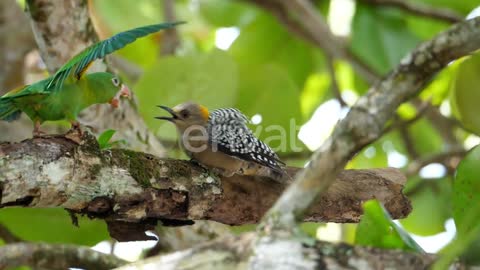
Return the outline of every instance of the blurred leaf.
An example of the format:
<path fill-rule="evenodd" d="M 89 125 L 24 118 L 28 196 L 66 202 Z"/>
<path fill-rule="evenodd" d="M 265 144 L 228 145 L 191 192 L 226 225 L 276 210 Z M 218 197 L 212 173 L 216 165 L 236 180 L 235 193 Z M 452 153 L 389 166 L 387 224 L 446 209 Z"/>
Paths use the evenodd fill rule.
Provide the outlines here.
<path fill-rule="evenodd" d="M 479 4 L 478 0 L 459 0 L 455 1 L 449 0 L 420 0 L 420 2 L 423 2 L 428 4 L 434 7 L 441 8 L 445 8 L 452 9 L 455 11 L 459 12 L 464 15 L 466 15 L 475 8 L 479 6 Z"/>
<path fill-rule="evenodd" d="M 325 224 L 324 223 L 312 222 L 304 222 L 300 224 L 300 227 L 301 231 L 307 235 L 312 238 L 317 238 L 317 229 L 321 226 L 325 226 Z"/>
<path fill-rule="evenodd" d="M 240 1 L 226 0 L 203 0 L 199 2 L 199 11 L 203 18 L 207 20 L 211 24 L 217 27 L 230 27 L 235 26 L 240 27 L 252 21 L 258 13 L 256 9 L 246 3 Z"/>
<path fill-rule="evenodd" d="M 103 240 L 110 239 L 104 222 L 100 220 L 92 220 L 79 216 L 79 227 L 74 226 L 68 213 L 62 209 L 25 208 L 3 208 L 0 212 L 0 222 L 10 229 L 11 232 L 25 240 L 30 241 L 38 241 L 54 243 L 68 243 L 82 245 L 92 246 Z"/>
<path fill-rule="evenodd" d="M 431 125 L 431 123 L 424 118 L 422 118 L 417 121 L 411 125 L 410 125 L 408 129 L 413 142 L 414 147 L 419 154 L 429 154 L 441 151 L 443 148 L 443 141 L 437 130 Z"/>
<path fill-rule="evenodd" d="M 358 4 L 353 22 L 351 46 L 352 51 L 362 59 L 366 63 L 379 73 L 384 74 L 391 69 L 396 66 L 405 55 L 418 44 L 420 40 L 408 30 L 404 14 L 396 9 L 373 7 L 368 5 Z"/>
<path fill-rule="evenodd" d="M 463 254 L 464 259 L 469 263 L 480 263 L 479 251 L 480 233 L 480 224 L 478 221 L 480 217 L 480 147 L 478 146 L 471 150 L 459 164 L 455 176 L 455 180 L 453 186 L 452 202 L 453 206 L 453 216 L 457 231 L 457 235 L 453 242 L 441 251 L 442 256 L 433 269 L 446 269 L 459 255 Z"/>
<path fill-rule="evenodd" d="M 407 218 L 400 220 L 403 227 L 408 231 L 421 236 L 430 236 L 445 231 L 445 222 L 451 215 L 451 188 L 452 190 L 450 179 L 446 178 L 431 180 L 415 178 L 413 179 L 409 179 L 408 183 L 417 182 L 415 186 L 409 189 L 405 188 L 404 192 L 412 202 L 412 211 Z"/>
<path fill-rule="evenodd" d="M 466 59 L 458 66 L 455 79 L 452 85 L 452 96 L 451 101 L 453 110 L 457 115 L 465 127 L 480 136 L 480 117 L 478 117 L 480 112 L 478 102 L 480 99 L 480 91 L 477 90 L 480 83 L 480 53 L 477 53 Z"/>
<path fill-rule="evenodd" d="M 165 112 L 156 107 L 158 105 L 163 105 L 171 107 L 187 101 L 194 101 L 212 109 L 223 107 L 233 106 L 237 95 L 237 71 L 235 63 L 228 54 L 220 50 L 214 50 L 207 54 L 201 54 L 179 57 L 172 56 L 159 59 L 157 63 L 150 69 L 146 71 L 135 87 L 135 92 L 139 100 L 139 110 L 149 127 L 158 134 L 161 132 L 161 136 L 171 139 L 176 139 L 176 134 L 173 125 L 153 118 Z"/>
<path fill-rule="evenodd" d="M 406 19 L 407 25 L 409 30 L 416 35 L 419 39 L 424 40 L 429 40 L 442 31 L 446 30 L 451 24 L 438 20 L 434 20 L 430 18 L 426 17 L 417 16 L 406 14 Z"/>
<path fill-rule="evenodd" d="M 135 1 L 125 0 L 117 0 L 113 1 L 99 0 L 91 0 L 91 8 L 95 25 L 99 32 L 101 39 L 107 38 L 116 33 L 141 26 L 158 23 L 163 21 L 162 1 L 140 0 Z M 116 53 L 135 63 L 143 68 L 147 68 L 153 65 L 158 56 L 160 50 L 159 48 L 161 32 L 140 39 L 122 49 Z"/>
<path fill-rule="evenodd" d="M 347 168 L 363 169 L 376 168 L 387 167 L 388 165 L 387 153 L 383 150 L 381 142 L 375 142 L 369 146 L 364 149 L 357 155 L 348 163 Z"/>
<path fill-rule="evenodd" d="M 304 41 L 294 36 L 289 32 L 273 17 L 270 14 L 262 13 L 254 21 L 243 28 L 239 35 L 230 48 L 229 51 L 240 66 L 245 68 L 269 64 L 274 64 L 279 66 L 284 69 L 296 84 L 298 90 L 303 88 L 306 79 L 313 70 L 316 65 L 321 65 L 322 57 L 318 51 Z"/>
<path fill-rule="evenodd" d="M 464 234 L 478 224 L 477 220 L 474 224 L 466 223 L 464 219 L 467 213 L 472 207 L 472 205 L 480 205 L 480 147 L 478 146 L 471 150 L 459 164 L 455 176 L 455 180 L 453 186 L 453 215 L 457 229 L 457 231 L 460 235 Z"/>
<path fill-rule="evenodd" d="M 424 100 L 431 99 L 431 103 L 436 106 L 441 105 L 442 102 L 447 99 L 450 93 L 450 89 L 452 81 L 453 74 L 455 70 L 455 65 L 451 65 L 441 71 L 437 74 L 432 82 L 421 92 L 420 97 Z"/>
<path fill-rule="evenodd" d="M 163 14 L 162 1 L 140 0 L 133 1 L 129 0 L 117 0 L 113 1 L 103 0 L 91 0 L 91 8 L 93 9 L 94 15 L 111 29 L 111 31 L 118 32 L 128 29 L 144 25 L 155 24 L 163 21 Z"/>
<path fill-rule="evenodd" d="M 363 204 L 364 213 L 359 224 L 358 224 L 356 233 L 355 244 L 366 246 L 381 247 L 379 248 L 409 250 L 414 251 L 423 252 L 422 248 L 405 232 L 392 221 L 388 213 L 382 205 L 376 200 L 369 200 Z"/>
<path fill-rule="evenodd" d="M 301 151 L 304 147 L 297 138 L 298 129 L 302 119 L 300 109 L 300 105 L 298 89 L 285 70 L 277 65 L 270 64 L 259 66 L 251 66 L 245 70 L 241 70 L 239 81 L 238 98 L 235 107 L 237 107 L 249 117 L 258 114 L 262 116 L 262 121 L 260 125 L 252 128 L 256 135 L 275 150 L 281 152 L 288 152 L 294 150 L 295 146 L 300 147 L 297 151 Z"/>
<path fill-rule="evenodd" d="M 300 96 L 301 104 L 301 108 L 302 114 L 304 119 L 307 120 L 311 117 L 320 104 L 329 96 L 328 92 L 331 81 L 329 74 L 324 72 L 322 73 L 317 73 L 310 75 L 306 81 L 305 86 Z"/>
<path fill-rule="evenodd" d="M 238 235 L 242 234 L 242 233 L 255 231 L 256 227 L 256 225 L 254 224 L 248 224 L 244 225 L 236 226 L 231 226 L 230 229 L 233 234 Z"/>

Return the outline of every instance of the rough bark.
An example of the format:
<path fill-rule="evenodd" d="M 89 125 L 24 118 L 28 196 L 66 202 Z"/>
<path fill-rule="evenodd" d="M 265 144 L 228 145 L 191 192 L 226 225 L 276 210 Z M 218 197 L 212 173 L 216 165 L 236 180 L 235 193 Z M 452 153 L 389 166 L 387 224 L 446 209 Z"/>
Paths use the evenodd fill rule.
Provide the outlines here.
<path fill-rule="evenodd" d="M 375 269 L 397 269 L 401 270 L 420 269 L 428 269 L 435 260 L 435 256 L 430 254 L 424 254 L 394 250 L 385 250 L 369 247 L 353 246 L 345 244 L 336 244 L 320 241 L 311 246 L 298 244 L 302 254 L 293 256 L 291 242 L 285 241 L 271 243 L 264 239 L 259 243 L 255 235 L 250 233 L 237 237 L 224 238 L 208 244 L 166 255 L 151 258 L 117 268 L 117 270 L 156 269 L 168 270 L 173 269 L 287 269 L 360 269 L 364 270 Z M 267 255 L 260 261 L 249 258 L 253 250 Z M 457 264 L 448 269 L 465 269 Z M 277 256 L 276 250 L 284 252 L 282 257 Z"/>
<path fill-rule="evenodd" d="M 49 72 L 52 74 L 71 58 L 85 48 L 98 41 L 98 39 L 89 16 L 87 0 L 67 0 L 63 1 L 49 0 L 27 0 L 28 12 L 40 52 Z M 129 148 L 162 156 L 165 152 L 164 148 L 149 130 L 137 111 L 135 101 L 123 100 L 119 109 L 114 109 L 107 105 L 95 105 L 82 112 L 79 119 L 81 123 L 92 128 L 93 133 L 100 133 L 107 129 L 117 129 L 115 139 L 125 139 Z M 104 60 L 98 60 L 88 71 L 107 71 L 107 65 Z"/>
<path fill-rule="evenodd" d="M 95 269 L 111 269 L 125 264 L 127 262 L 112 255 L 104 254 L 93 250 L 88 247 L 84 247 L 72 245 L 58 244 L 28 243 L 17 243 L 5 245 L 0 247 L 0 269 L 10 269 L 14 267 L 27 266 L 37 269 L 43 269 L 60 270 L 72 268 Z"/>
<path fill-rule="evenodd" d="M 158 220 L 165 225 L 175 225 L 190 224 L 192 220 L 211 220 L 232 225 L 257 223 L 283 191 L 288 183 L 282 184 L 267 179 L 238 176 L 219 178 L 200 167 L 187 161 L 157 158 L 151 155 L 127 150 L 115 149 L 100 151 L 94 137 L 86 135 L 80 145 L 62 136 L 37 138 L 18 143 L 0 143 L 0 207 L 19 205 L 27 207 L 63 207 L 75 212 L 103 218 L 111 225 L 116 224 L 110 231 L 118 238 L 129 240 L 143 237 L 143 231 L 151 227 Z M 406 178 L 396 169 L 372 169 L 370 170 L 347 170 L 342 172 L 328 194 L 319 201 L 304 219 L 308 221 L 341 222 L 357 222 L 362 214 L 361 203 L 374 197 L 382 202 L 394 218 L 403 218 L 412 210 L 409 201 L 401 192 Z M 292 176 L 299 170 L 291 167 L 288 171 Z M 134 228 L 140 226 L 139 235 L 133 235 Z M 120 237 L 128 232 L 131 238 L 126 239 Z"/>

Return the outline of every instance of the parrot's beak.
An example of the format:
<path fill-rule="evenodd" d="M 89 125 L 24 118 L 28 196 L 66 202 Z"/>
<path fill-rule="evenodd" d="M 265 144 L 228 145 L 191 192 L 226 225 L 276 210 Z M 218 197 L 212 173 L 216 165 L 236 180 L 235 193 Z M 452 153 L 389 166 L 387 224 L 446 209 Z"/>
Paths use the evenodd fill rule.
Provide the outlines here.
<path fill-rule="evenodd" d="M 172 117 L 155 117 L 156 119 L 165 120 L 172 122 L 174 122 L 174 120 L 178 118 L 175 112 L 171 108 L 164 106 L 160 105 L 156 106 L 163 109 L 172 115 Z"/>
<path fill-rule="evenodd" d="M 122 84 L 120 92 L 120 97 L 124 97 L 130 99 L 131 99 L 132 95 L 131 94 L 131 90 L 124 84 Z"/>

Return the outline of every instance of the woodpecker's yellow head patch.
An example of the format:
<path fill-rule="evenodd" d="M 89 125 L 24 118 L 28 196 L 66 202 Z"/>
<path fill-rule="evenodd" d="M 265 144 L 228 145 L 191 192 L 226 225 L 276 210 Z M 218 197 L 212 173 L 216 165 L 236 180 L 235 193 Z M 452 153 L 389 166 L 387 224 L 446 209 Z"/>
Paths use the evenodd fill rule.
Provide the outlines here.
<path fill-rule="evenodd" d="M 209 112 L 207 108 L 201 105 L 198 105 L 199 107 L 200 114 L 203 119 L 208 120 L 209 118 Z"/>

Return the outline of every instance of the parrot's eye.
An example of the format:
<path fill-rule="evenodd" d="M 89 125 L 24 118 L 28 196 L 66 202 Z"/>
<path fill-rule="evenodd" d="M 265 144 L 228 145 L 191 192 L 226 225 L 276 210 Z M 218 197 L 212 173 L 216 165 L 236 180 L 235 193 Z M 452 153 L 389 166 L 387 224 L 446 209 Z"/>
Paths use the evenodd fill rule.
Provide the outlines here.
<path fill-rule="evenodd" d="M 182 118 L 188 118 L 189 116 L 189 114 L 188 110 L 185 109 L 181 111 L 180 114 Z"/>
<path fill-rule="evenodd" d="M 114 77 L 113 79 L 112 77 L 112 82 L 114 85 L 115 86 L 119 86 L 120 82 L 120 80 L 118 78 Z"/>

